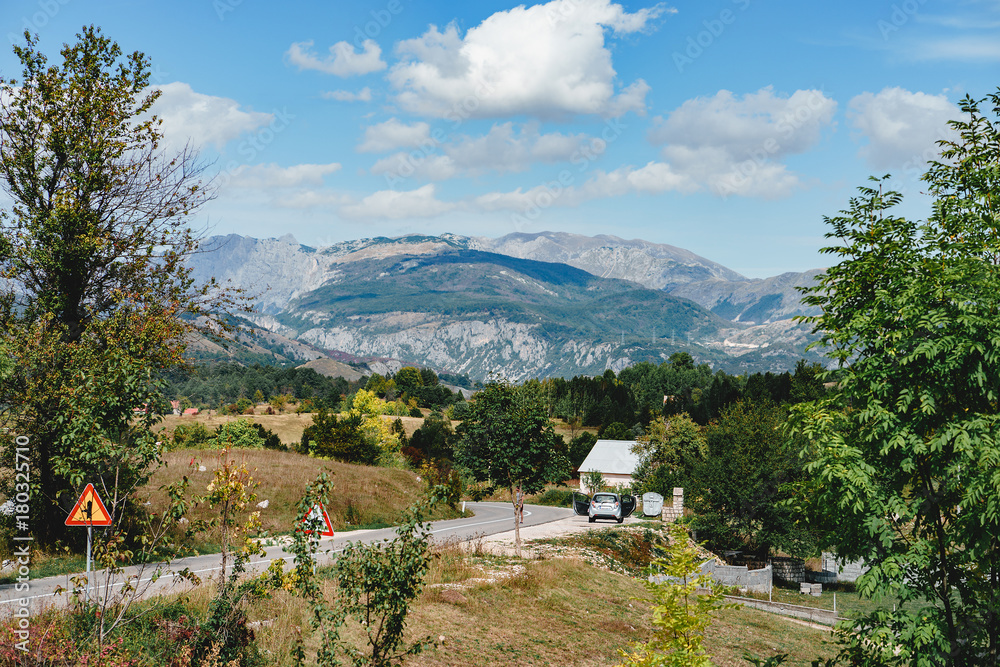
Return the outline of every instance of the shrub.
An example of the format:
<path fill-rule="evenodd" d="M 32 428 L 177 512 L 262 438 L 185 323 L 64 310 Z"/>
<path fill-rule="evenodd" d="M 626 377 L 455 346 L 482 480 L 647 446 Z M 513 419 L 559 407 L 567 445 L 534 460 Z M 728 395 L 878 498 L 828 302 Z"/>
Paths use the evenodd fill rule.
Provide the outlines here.
<path fill-rule="evenodd" d="M 188 424 L 181 424 L 174 428 L 172 439 L 172 449 L 189 448 L 201 448 L 205 446 L 208 440 L 212 439 L 212 433 L 200 422 L 195 422 Z"/>
<path fill-rule="evenodd" d="M 534 504 L 561 507 L 572 507 L 572 500 L 574 492 L 572 489 L 548 489 L 531 501 Z"/>
<path fill-rule="evenodd" d="M 264 447 L 265 438 L 262 434 L 260 425 L 245 419 L 240 419 L 236 421 L 220 424 L 215 431 L 215 437 L 211 438 L 206 444 L 209 448 L 237 448 L 260 449 Z"/>

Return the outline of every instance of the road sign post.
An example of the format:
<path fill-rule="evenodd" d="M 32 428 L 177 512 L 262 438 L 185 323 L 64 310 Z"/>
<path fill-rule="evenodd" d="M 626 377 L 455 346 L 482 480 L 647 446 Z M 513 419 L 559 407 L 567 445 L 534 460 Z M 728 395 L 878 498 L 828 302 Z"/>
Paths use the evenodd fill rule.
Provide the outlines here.
<path fill-rule="evenodd" d="M 92 484 L 88 484 L 66 520 L 65 525 L 70 526 L 87 526 L 87 532 L 86 578 L 87 582 L 85 593 L 85 602 L 89 603 L 90 599 L 92 551 L 92 526 L 108 526 L 112 525 L 111 515 L 101 500 Z"/>

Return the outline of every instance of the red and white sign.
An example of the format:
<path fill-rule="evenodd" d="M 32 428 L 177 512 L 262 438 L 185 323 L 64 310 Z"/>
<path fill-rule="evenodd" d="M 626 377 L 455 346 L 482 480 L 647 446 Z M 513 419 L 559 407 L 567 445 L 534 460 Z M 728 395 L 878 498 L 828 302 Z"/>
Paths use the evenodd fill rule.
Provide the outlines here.
<path fill-rule="evenodd" d="M 111 515 L 102 502 L 92 484 L 88 484 L 65 522 L 66 526 L 108 526 L 112 525 Z"/>
<path fill-rule="evenodd" d="M 303 519 L 303 523 L 307 524 L 314 523 L 318 520 L 322 520 L 323 525 L 319 534 L 323 537 L 334 537 L 334 532 L 331 521 L 325 508 L 322 503 L 318 503 L 311 508 L 308 515 Z M 314 531 L 307 529 L 303 532 L 310 534 Z"/>

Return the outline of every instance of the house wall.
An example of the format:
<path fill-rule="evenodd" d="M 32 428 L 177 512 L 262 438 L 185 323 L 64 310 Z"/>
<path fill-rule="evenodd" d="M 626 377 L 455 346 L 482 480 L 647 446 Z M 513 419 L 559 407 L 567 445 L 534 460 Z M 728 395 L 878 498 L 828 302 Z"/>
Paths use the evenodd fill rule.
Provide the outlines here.
<path fill-rule="evenodd" d="M 610 487 L 617 487 L 630 486 L 633 481 L 632 475 L 614 474 L 601 472 L 603 478 L 606 485 Z M 584 479 L 585 475 L 581 475 L 580 490 L 583 494 L 592 495 L 594 491 L 587 486 Z"/>

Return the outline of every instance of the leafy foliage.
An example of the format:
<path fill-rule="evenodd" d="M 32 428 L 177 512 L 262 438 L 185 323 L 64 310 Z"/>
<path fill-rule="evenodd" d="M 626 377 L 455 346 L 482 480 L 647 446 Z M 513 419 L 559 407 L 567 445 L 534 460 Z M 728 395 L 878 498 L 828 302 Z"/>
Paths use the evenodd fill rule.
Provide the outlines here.
<path fill-rule="evenodd" d="M 718 610 L 737 606 L 724 603 L 724 593 L 711 591 L 713 583 L 709 575 L 700 574 L 700 558 L 698 552 L 689 544 L 687 531 L 681 524 L 674 524 L 670 531 L 670 540 L 666 557 L 655 559 L 651 568 L 658 580 L 647 582 L 646 586 L 651 597 L 643 600 L 652 605 L 654 638 L 648 642 L 635 645 L 631 651 L 622 653 L 626 660 L 620 667 L 711 667 L 712 662 L 703 649 L 704 631 L 711 622 L 711 614 Z M 699 589 L 708 589 L 709 593 L 699 593 Z"/>
<path fill-rule="evenodd" d="M 640 457 L 640 462 L 633 474 L 634 481 L 641 488 L 659 493 L 665 497 L 671 497 L 673 487 L 685 485 L 683 481 L 688 473 L 708 455 L 707 442 L 699 427 L 685 414 L 657 419 L 651 422 L 647 435 L 637 437 L 637 444 L 634 450 Z"/>
<path fill-rule="evenodd" d="M 318 665 L 342 665 L 341 656 L 346 657 L 355 666 L 386 667 L 400 663 L 407 656 L 418 654 L 433 643 L 428 637 L 406 645 L 403 638 L 409 607 L 420 593 L 431 562 L 429 526 L 422 521 L 429 506 L 418 505 L 412 509 L 396 531 L 397 538 L 369 544 L 350 542 L 333 565 L 333 576 L 337 582 L 338 597 L 331 606 L 325 599 L 313 573 L 318 542 L 303 531 L 316 528 L 301 523 L 294 534 L 293 548 L 296 565 L 294 574 L 298 590 L 313 606 L 313 627 L 320 630 L 320 646 L 315 660 Z M 333 489 L 324 473 L 308 490 L 299 505 L 300 515 L 307 518 L 312 507 Z M 358 624 L 367 640 L 366 648 L 360 648 L 340 636 L 342 625 L 351 620 Z M 305 652 L 301 644 L 296 651 L 297 664 L 304 664 Z M 430 507 L 436 502 L 436 496 L 431 496 Z"/>
<path fill-rule="evenodd" d="M 247 419 L 237 419 L 237 420 L 220 424 L 216 429 L 214 437 L 210 439 L 205 443 L 207 447 L 221 449 L 260 449 L 264 447 L 265 440 L 262 436 L 257 424 Z"/>
<path fill-rule="evenodd" d="M 362 420 L 360 415 L 339 416 L 330 412 L 325 408 L 321 408 L 319 412 L 313 415 L 313 424 L 303 431 L 300 451 L 321 457 L 329 457 L 345 462 L 373 465 L 378 459 L 382 451 L 362 432 Z"/>
<path fill-rule="evenodd" d="M 517 387 L 503 383 L 491 383 L 475 396 L 467 417 L 458 428 L 460 439 L 455 448 L 456 463 L 466 469 L 475 480 L 509 490 L 515 506 L 515 545 L 520 549 L 519 521 L 520 517 L 519 496 L 540 492 L 546 483 L 562 481 L 568 476 L 568 462 L 563 452 L 564 446 L 561 437 L 556 435 L 547 417 L 539 395 L 532 387 Z"/>
<path fill-rule="evenodd" d="M 821 334 L 828 355 L 842 365 L 842 395 L 794 410 L 795 435 L 804 439 L 816 485 L 804 500 L 808 514 L 822 521 L 830 543 L 843 558 L 862 558 L 872 568 L 858 580 L 859 591 L 869 597 L 895 596 L 901 604 L 857 618 L 846 641 L 871 664 L 948 665 L 997 664 L 1000 660 L 1000 367 L 1000 168 L 1000 92 L 989 96 L 993 118 L 979 110 L 982 102 L 967 98 L 960 104 L 965 119 L 951 123 L 959 139 L 941 142 L 941 159 L 932 163 L 924 177 L 935 200 L 928 220 L 919 223 L 891 214 L 903 197 L 880 186 L 863 187 L 842 214 L 828 220 L 835 243 L 824 251 L 840 259 L 807 294 L 806 302 L 824 311 L 809 320 Z"/>
<path fill-rule="evenodd" d="M 687 494 L 697 515 L 695 523 L 700 537 L 706 539 L 713 550 L 737 548 L 751 551 L 764 561 L 778 548 L 794 555 L 807 556 L 815 552 L 817 546 L 811 535 L 796 523 L 794 511 L 783 502 L 793 494 L 791 484 L 803 477 L 803 464 L 794 450 L 786 444 L 783 432 L 786 411 L 768 402 L 754 403 L 742 401 L 724 410 L 721 417 L 706 428 L 707 456 L 693 467 L 690 490 Z"/>

